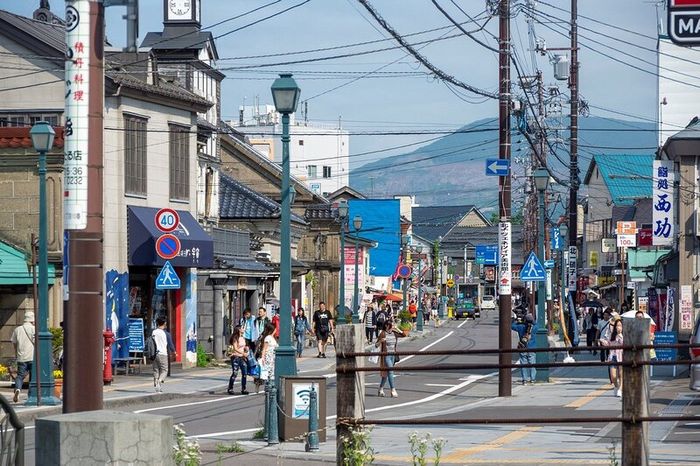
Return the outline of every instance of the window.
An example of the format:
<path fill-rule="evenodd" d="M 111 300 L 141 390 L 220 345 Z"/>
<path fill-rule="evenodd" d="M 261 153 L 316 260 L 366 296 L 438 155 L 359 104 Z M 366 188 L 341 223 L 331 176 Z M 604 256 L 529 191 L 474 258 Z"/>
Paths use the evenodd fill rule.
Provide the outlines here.
<path fill-rule="evenodd" d="M 124 127 L 125 179 L 125 194 L 147 195 L 147 154 L 146 156 L 147 119 L 130 115 L 124 115 Z"/>
<path fill-rule="evenodd" d="M 323 166 L 323 178 L 331 178 L 331 167 L 329 166 Z"/>
<path fill-rule="evenodd" d="M 0 115 L 0 127 L 15 127 L 32 126 L 40 121 L 46 121 L 53 126 L 58 126 L 59 122 L 59 113 L 14 113 L 12 114 L 4 114 Z"/>
<path fill-rule="evenodd" d="M 307 173 L 309 178 L 313 178 L 312 179 L 317 177 L 317 166 L 315 165 L 308 165 L 307 168 Z"/>
<path fill-rule="evenodd" d="M 298 145 L 301 146 L 305 145 L 304 144 L 304 140 L 302 139 L 301 139 L 298 141 Z"/>
<path fill-rule="evenodd" d="M 170 125 L 170 142 L 169 146 L 170 172 L 170 198 L 176 200 L 189 200 L 189 128 L 176 125 Z"/>

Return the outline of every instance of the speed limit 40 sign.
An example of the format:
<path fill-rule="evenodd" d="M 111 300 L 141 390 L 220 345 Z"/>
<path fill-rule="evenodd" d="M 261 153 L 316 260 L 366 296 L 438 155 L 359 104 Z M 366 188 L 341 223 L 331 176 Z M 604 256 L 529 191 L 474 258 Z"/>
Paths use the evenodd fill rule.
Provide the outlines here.
<path fill-rule="evenodd" d="M 174 231 L 179 225 L 180 220 L 179 215 L 176 210 L 169 208 L 164 208 L 159 210 L 156 214 L 154 219 L 156 227 L 161 231 L 167 233 Z"/>

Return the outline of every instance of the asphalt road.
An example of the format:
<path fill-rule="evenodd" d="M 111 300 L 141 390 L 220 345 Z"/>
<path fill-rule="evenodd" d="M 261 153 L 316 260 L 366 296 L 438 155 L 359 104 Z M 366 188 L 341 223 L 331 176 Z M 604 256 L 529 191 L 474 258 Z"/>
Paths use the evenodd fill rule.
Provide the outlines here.
<path fill-rule="evenodd" d="M 471 416 L 481 418 L 530 416 L 534 414 L 552 416 L 619 416 L 620 402 L 605 387 L 604 369 L 595 368 L 585 373 L 559 373 L 553 383 L 534 387 L 517 386 L 518 374 L 513 372 L 513 398 L 496 400 L 498 385 L 495 375 L 485 370 L 464 371 L 396 373 L 398 399 L 377 396 L 379 373 L 367 373 L 366 378 L 366 418 L 371 419 L 394 419 Z M 525 461 L 521 464 L 550 464 L 562 459 L 562 452 L 567 452 L 566 461 L 571 464 L 598 464 L 585 462 L 594 449 L 604 465 L 607 445 L 619 443 L 620 433 L 619 423 L 535 427 L 527 426 L 437 426 L 424 429 L 449 438 L 452 445 L 461 447 L 451 452 L 446 463 L 467 464 L 474 455 L 482 455 L 481 464 L 499 464 L 497 457 L 510 464 L 517 464 L 523 450 L 542 458 L 543 462 Z M 182 423 L 188 435 L 198 439 L 206 453 L 207 464 L 217 464 L 221 456 L 211 453 L 217 445 L 249 440 L 263 425 L 263 394 L 229 396 L 221 391 L 155 403 L 139 403 L 129 407 L 130 411 L 172 416 L 175 423 Z M 477 320 L 447 322 L 428 336 L 401 341 L 398 349 L 408 351 L 483 348 L 496 348 L 498 342 L 497 311 L 491 311 Z M 685 451 L 700 440 L 700 424 L 691 422 L 653 424 L 651 428 L 651 439 L 671 445 L 667 453 L 656 447 L 672 461 L 682 459 L 681 464 L 700 464 L 700 450 L 694 455 Z M 652 412 L 673 414 L 678 411 L 700 416 L 700 395 L 687 390 L 687 378 L 652 382 Z M 328 359 L 307 358 L 299 366 L 304 375 L 325 376 L 327 380 L 326 400 L 328 425 L 333 428 L 336 389 L 333 351 L 328 351 Z M 407 447 L 394 448 L 394 438 L 405 444 L 408 431 L 415 430 L 407 427 L 381 427 L 372 432 L 383 454 L 379 458 L 383 464 L 404 464 L 408 459 L 401 455 Z M 473 356 L 416 356 L 403 356 L 400 365 L 471 362 L 497 363 L 497 355 Z M 260 455 L 250 451 L 239 456 L 233 455 L 221 464 L 277 464 L 274 457 Z M 33 464 L 34 437 L 31 428 L 26 439 L 27 464 Z M 316 454 L 317 460 L 300 464 L 321 464 L 321 455 Z M 323 459 L 330 462 L 332 457 L 327 451 Z M 284 464 L 298 464 L 296 460 L 286 460 Z M 334 438 L 334 429 L 330 429 L 328 437 Z M 527 439 L 527 445 L 517 445 Z"/>

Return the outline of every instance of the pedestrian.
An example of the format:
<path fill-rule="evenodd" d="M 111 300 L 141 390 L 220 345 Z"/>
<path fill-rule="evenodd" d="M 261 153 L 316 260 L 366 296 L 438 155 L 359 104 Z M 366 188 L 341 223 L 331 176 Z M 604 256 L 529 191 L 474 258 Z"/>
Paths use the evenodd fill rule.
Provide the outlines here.
<path fill-rule="evenodd" d="M 408 310 L 410 314 L 414 329 L 415 329 L 415 326 L 417 318 L 417 306 L 414 300 L 411 300 L 409 306 L 408 305 Z"/>
<path fill-rule="evenodd" d="M 306 333 L 310 332 L 311 327 L 305 314 L 305 310 L 301 307 L 297 309 L 297 314 L 294 318 L 294 333 L 296 340 L 296 353 L 298 358 L 301 358 L 305 342 Z"/>
<path fill-rule="evenodd" d="M 260 376 L 258 381 L 256 381 L 256 392 L 259 391 L 259 386 L 267 380 L 274 381 L 275 363 L 275 351 L 278 346 L 277 340 L 274 337 L 275 326 L 270 322 L 268 322 L 265 327 L 261 336 L 261 349 L 259 353 L 258 365 L 260 366 Z"/>
<path fill-rule="evenodd" d="M 534 364 L 536 360 L 535 353 L 527 350 L 535 347 L 535 339 L 532 337 L 535 332 L 535 322 L 532 314 L 528 313 L 521 318 L 522 314 L 516 314 L 517 317 L 512 320 L 511 328 L 518 333 L 518 341 L 517 348 L 521 350 L 519 353 L 519 362 L 521 365 L 528 364 Z M 536 368 L 532 367 L 521 367 L 522 385 L 528 383 L 534 386 L 536 374 Z"/>
<path fill-rule="evenodd" d="M 597 333 L 598 321 L 598 317 L 596 313 L 594 308 L 589 308 L 588 312 L 584 318 L 584 326 L 586 334 L 586 341 L 589 348 L 589 352 L 592 352 L 594 355 L 598 353 L 596 349 L 591 349 L 595 343 Z"/>
<path fill-rule="evenodd" d="M 24 316 L 24 320 L 22 325 L 15 328 L 12 334 L 11 340 L 14 346 L 17 363 L 17 370 L 13 400 L 16 404 L 19 400 L 20 392 L 23 386 L 25 375 L 31 373 L 32 369 L 35 349 L 35 337 L 34 312 L 28 310 Z"/>
<path fill-rule="evenodd" d="M 246 386 L 247 382 L 248 354 L 248 347 L 242 333 L 242 327 L 239 325 L 233 328 L 226 354 L 230 359 L 232 370 L 229 381 L 227 393 L 230 395 L 234 395 L 233 386 L 239 369 L 241 373 L 241 395 L 247 395 Z"/>
<path fill-rule="evenodd" d="M 325 302 L 319 302 L 319 309 L 313 314 L 313 331 L 317 339 L 318 353 L 317 358 L 327 358 L 325 353 L 329 337 L 334 329 L 332 316 L 326 308 Z"/>
<path fill-rule="evenodd" d="M 372 343 L 374 335 L 376 331 L 376 319 L 377 315 L 372 305 L 370 305 L 365 312 L 363 318 L 365 326 L 366 337 L 368 343 Z"/>
<path fill-rule="evenodd" d="M 168 372 L 169 355 L 175 356 L 176 352 L 170 334 L 166 329 L 166 320 L 164 316 L 159 316 L 156 320 L 156 324 L 157 328 L 151 333 L 156 347 L 156 354 L 153 360 L 153 368 L 154 386 L 156 392 L 162 392 L 162 387 Z"/>
<path fill-rule="evenodd" d="M 622 362 L 622 356 L 623 350 L 618 348 L 611 348 L 610 350 L 609 361 L 614 363 L 614 365 L 610 366 L 610 373 L 614 388 L 614 392 L 617 397 L 622 397 L 622 367 L 618 364 Z M 613 320 L 612 329 L 609 340 L 601 340 L 605 346 L 619 346 L 623 345 L 623 325 L 622 320 L 619 318 Z"/>
<path fill-rule="evenodd" d="M 600 349 L 600 361 L 602 362 L 606 361 L 609 355 L 609 350 L 604 347 L 601 340 L 609 340 L 612 329 L 611 324 L 611 320 L 612 312 L 609 307 L 604 310 L 602 319 L 599 323 L 597 334 L 597 342 Z M 612 378 L 610 378 L 611 384 L 612 382 Z"/>
<path fill-rule="evenodd" d="M 257 336 L 256 341 L 260 338 L 266 326 L 266 324 L 270 322 L 270 320 L 267 316 L 267 310 L 263 307 L 259 307 L 258 311 L 258 315 L 255 320 L 255 327 Z"/>
<path fill-rule="evenodd" d="M 271 320 L 272 324 L 275 326 L 274 338 L 278 340 L 279 340 L 280 324 L 279 309 L 273 316 Z"/>
<path fill-rule="evenodd" d="M 381 378 L 378 393 L 378 397 L 384 397 L 384 387 L 387 383 L 391 392 L 391 397 L 398 398 L 398 394 L 395 388 L 395 380 L 392 368 L 399 359 L 396 353 L 398 345 L 398 338 L 404 335 L 395 330 L 391 321 L 387 321 L 384 329 L 380 332 L 375 346 L 380 349 L 380 374 Z"/>
<path fill-rule="evenodd" d="M 375 327 L 376 333 L 375 333 L 378 339 L 379 334 L 384 328 L 387 322 L 391 320 L 391 316 L 392 312 L 390 307 L 388 305 L 384 305 L 376 314 L 376 323 Z"/>

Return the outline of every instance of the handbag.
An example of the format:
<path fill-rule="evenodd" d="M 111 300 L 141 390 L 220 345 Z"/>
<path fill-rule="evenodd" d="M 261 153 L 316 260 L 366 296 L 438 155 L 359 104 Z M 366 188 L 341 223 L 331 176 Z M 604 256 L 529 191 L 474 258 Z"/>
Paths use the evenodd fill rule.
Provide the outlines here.
<path fill-rule="evenodd" d="M 368 357 L 368 361 L 373 364 L 377 364 L 379 361 L 379 357 L 378 352 L 379 352 L 378 348 L 374 347 L 370 350 L 374 354 Z"/>

